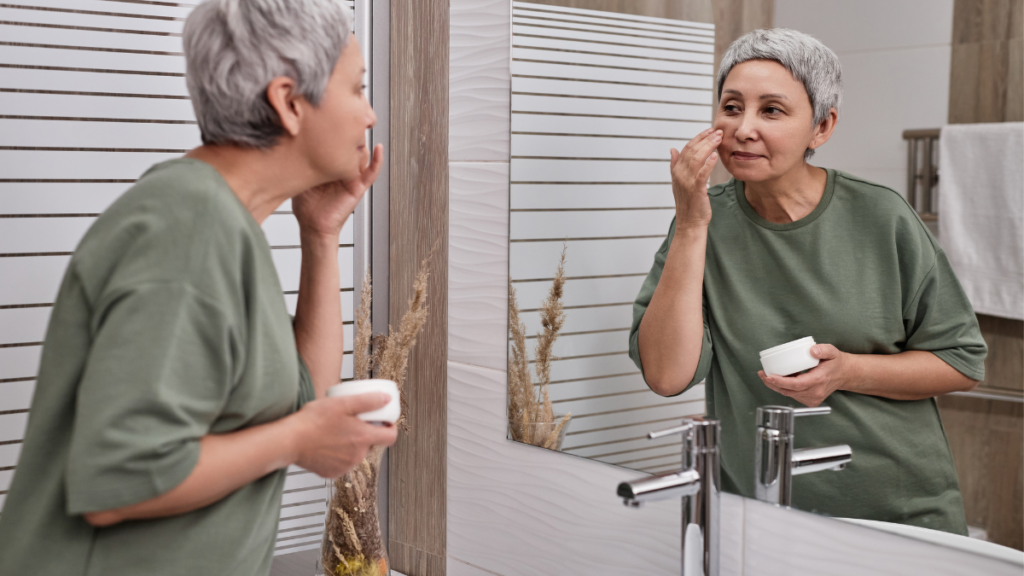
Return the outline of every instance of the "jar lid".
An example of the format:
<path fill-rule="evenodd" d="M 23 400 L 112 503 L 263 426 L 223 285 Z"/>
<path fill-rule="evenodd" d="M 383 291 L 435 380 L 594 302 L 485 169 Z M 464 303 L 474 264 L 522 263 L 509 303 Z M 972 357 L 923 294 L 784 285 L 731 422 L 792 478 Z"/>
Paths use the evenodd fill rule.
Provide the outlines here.
<path fill-rule="evenodd" d="M 791 341 L 759 352 L 761 359 L 772 354 L 793 348 L 797 348 L 807 346 L 811 346 L 815 344 L 814 338 L 810 336 Z"/>

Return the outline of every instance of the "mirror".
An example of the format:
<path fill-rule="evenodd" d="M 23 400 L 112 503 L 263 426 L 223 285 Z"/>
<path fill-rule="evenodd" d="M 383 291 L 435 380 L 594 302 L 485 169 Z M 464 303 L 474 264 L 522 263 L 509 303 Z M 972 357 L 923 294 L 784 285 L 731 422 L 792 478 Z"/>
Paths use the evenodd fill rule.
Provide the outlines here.
<path fill-rule="evenodd" d="M 949 94 L 953 2 L 945 2 L 923 29 L 906 0 L 886 15 L 863 3 L 844 3 L 838 13 L 809 1 L 766 1 L 761 24 L 727 22 L 717 35 L 709 2 L 654 2 L 645 8 L 606 0 L 545 0 L 538 3 L 514 2 L 511 94 L 510 277 L 516 313 L 510 321 L 509 438 L 653 475 L 681 467 L 681 443 L 678 435 L 649 440 L 646 433 L 676 425 L 683 418 L 702 418 L 711 406 L 723 430 L 723 489 L 748 497 L 755 497 L 755 421 L 759 405 L 804 406 L 798 400 L 772 391 L 755 373 L 761 366 L 757 351 L 808 336 L 857 354 L 900 352 L 858 342 L 870 336 L 872 315 L 880 295 L 846 296 L 866 272 L 863 262 L 846 269 L 811 266 L 844 302 L 827 313 L 807 297 L 809 318 L 793 320 L 774 312 L 772 297 L 756 292 L 758 273 L 771 291 L 767 268 L 780 266 L 758 236 L 738 229 L 728 242 L 712 238 L 711 249 L 750 255 L 749 263 L 705 272 L 704 299 L 712 317 L 706 330 L 718 360 L 709 354 L 698 371 L 710 376 L 676 396 L 660 396 L 651 390 L 629 353 L 634 307 L 675 214 L 668 155 L 711 126 L 717 109 L 713 76 L 724 51 L 741 33 L 725 39 L 723 29 L 787 27 L 815 35 L 838 56 L 844 74 L 844 103 L 836 131 L 810 162 L 867 180 L 850 186 L 885 186 L 908 198 L 933 236 L 939 234 L 934 166 L 939 164 L 938 144 L 908 146 L 904 129 L 944 126 L 956 103 L 933 94 Z M 957 316 L 972 336 L 953 345 L 971 349 L 962 356 L 935 354 L 967 375 L 980 374 L 982 337 L 991 350 L 984 384 L 966 395 L 909 401 L 836 391 L 822 402 L 833 412 L 795 419 L 795 449 L 850 445 L 853 457 L 847 469 L 795 476 L 792 505 L 826 515 L 961 532 L 1019 549 L 1024 548 L 1021 515 L 1021 326 L 1019 318 L 974 326 L 974 312 L 961 299 L 942 310 Z M 1019 429 L 1010 435 L 1006 455 L 985 462 L 1003 489 L 967 470 L 967 458 L 981 450 L 994 450 L 995 436 L 976 433 L 990 418 Z M 724 320 L 727 299 L 755 293 L 756 303 L 734 303 L 750 320 Z M 964 397 L 987 403 L 985 408 L 948 408 Z M 831 199 L 839 173 L 832 170 L 821 181 Z M 756 218 L 759 210 L 737 199 L 732 208 Z M 710 184 L 726 183 L 732 176 L 719 165 Z M 737 3 L 721 2 L 715 17 L 738 19 L 725 8 Z M 827 203 L 804 214 L 813 221 L 827 210 Z M 921 37 L 907 38 L 900 32 L 915 26 Z M 753 287 L 734 291 L 732 281 Z M 907 313 L 901 300 L 894 314 Z"/>

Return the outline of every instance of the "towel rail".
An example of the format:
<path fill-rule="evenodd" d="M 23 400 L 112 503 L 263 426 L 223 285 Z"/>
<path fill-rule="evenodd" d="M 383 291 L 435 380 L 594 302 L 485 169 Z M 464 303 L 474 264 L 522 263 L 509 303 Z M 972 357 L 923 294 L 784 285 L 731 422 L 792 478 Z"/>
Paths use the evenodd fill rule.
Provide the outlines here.
<path fill-rule="evenodd" d="M 908 142 L 907 184 L 906 199 L 921 216 L 924 221 L 934 221 L 937 217 L 935 197 L 938 185 L 938 152 L 940 129 L 928 129 L 905 130 L 902 138 Z"/>

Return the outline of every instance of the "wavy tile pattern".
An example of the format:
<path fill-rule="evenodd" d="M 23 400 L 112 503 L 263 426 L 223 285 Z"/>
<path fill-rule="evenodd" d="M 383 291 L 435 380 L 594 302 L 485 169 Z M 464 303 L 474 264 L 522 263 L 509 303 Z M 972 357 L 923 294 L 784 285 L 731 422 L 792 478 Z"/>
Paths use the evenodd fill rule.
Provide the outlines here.
<path fill-rule="evenodd" d="M 449 360 L 501 370 L 506 368 L 507 293 L 508 271 L 508 163 L 450 163 L 449 232 Z"/>
<path fill-rule="evenodd" d="M 509 155 L 509 128 L 511 9 L 509 0 L 452 0 L 450 8 L 451 18 L 450 38 L 449 89 L 449 161 L 476 161 L 507 162 Z"/>
<path fill-rule="evenodd" d="M 619 576 L 628 575 L 675 574 L 679 571 L 680 511 L 679 502 L 667 502 L 638 509 L 625 508 L 615 494 L 617 483 L 637 476 L 635 472 L 512 442 L 506 439 L 506 379 L 505 372 L 450 362 L 448 366 L 448 554 L 456 560 L 486 569 L 489 574 L 530 576 L 578 574 Z"/>

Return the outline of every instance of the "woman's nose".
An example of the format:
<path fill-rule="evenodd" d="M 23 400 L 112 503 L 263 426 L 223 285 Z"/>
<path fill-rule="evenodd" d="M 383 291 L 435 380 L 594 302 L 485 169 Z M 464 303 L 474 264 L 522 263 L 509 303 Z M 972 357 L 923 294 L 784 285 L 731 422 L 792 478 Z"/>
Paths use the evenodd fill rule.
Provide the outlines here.
<path fill-rule="evenodd" d="M 745 140 L 754 139 L 757 133 L 755 123 L 757 119 L 748 114 L 744 113 L 740 117 L 734 133 L 736 140 Z"/>

